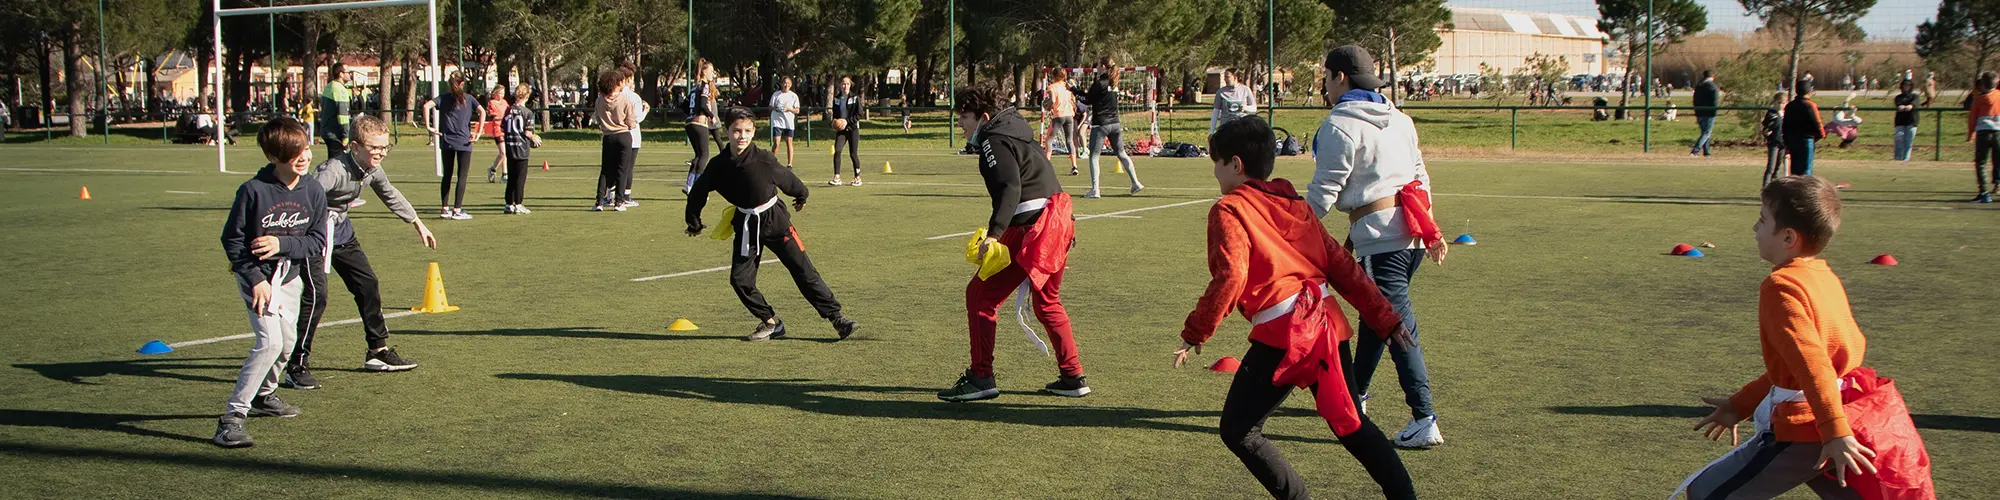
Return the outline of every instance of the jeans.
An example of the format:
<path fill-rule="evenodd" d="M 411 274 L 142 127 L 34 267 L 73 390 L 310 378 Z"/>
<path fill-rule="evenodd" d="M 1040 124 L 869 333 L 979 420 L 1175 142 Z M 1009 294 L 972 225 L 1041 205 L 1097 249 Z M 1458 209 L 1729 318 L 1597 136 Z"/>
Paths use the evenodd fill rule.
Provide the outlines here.
<path fill-rule="evenodd" d="M 1901 161 L 1906 161 L 1910 159 L 1914 145 L 1915 135 L 1917 131 L 1917 127 L 1913 125 L 1911 126 L 1898 126 L 1894 128 L 1894 160 Z"/>
<path fill-rule="evenodd" d="M 1689 154 L 1699 153 L 1703 156 L 1711 156 L 1712 133 L 1716 117 L 1711 116 L 1709 117 L 1697 117 L 1696 122 L 1700 131 L 1700 135 L 1695 141 Z"/>
<path fill-rule="evenodd" d="M 1092 126 L 1090 137 L 1090 152 L 1089 163 L 1091 192 L 1095 193 L 1099 191 L 1100 181 L 1099 158 L 1101 154 L 1104 141 L 1108 138 L 1115 153 L 1120 163 L 1126 171 L 1133 187 L 1140 185 L 1133 163 L 1124 148 L 1122 142 L 1122 126 L 1116 122 L 1108 124 Z"/>
<path fill-rule="evenodd" d="M 1274 385 L 1272 379 L 1285 350 L 1252 341 L 1226 395 L 1219 427 L 1222 440 L 1272 496 L 1279 499 L 1309 499 L 1310 495 L 1302 478 L 1290 465 L 1277 448 L 1262 432 L 1264 425 L 1294 389 L 1291 385 Z M 1411 478 L 1386 435 L 1363 415 L 1357 430 L 1337 437 L 1341 445 L 1359 462 L 1388 498 L 1416 498 Z M 1312 391 L 1314 398 L 1352 398 L 1352 394 L 1324 384 L 1313 384 Z"/>
<path fill-rule="evenodd" d="M 1787 151 L 1791 156 L 1789 175 L 1800 176 L 1812 175 L 1812 166 L 1815 149 L 1815 140 L 1810 138 L 1794 139 L 1787 138 L 1785 142 Z"/>
<path fill-rule="evenodd" d="M 1760 187 L 1767 185 L 1784 175 L 1787 150 L 1783 145 L 1767 145 L 1767 159 L 1763 176 Z"/>
<path fill-rule="evenodd" d="M 1386 347 L 1393 363 L 1413 420 L 1435 415 L 1432 403 L 1432 396 L 1417 327 L 1418 323 L 1408 293 L 1409 285 L 1425 256 L 1424 249 L 1406 249 L 1361 257 L 1361 263 L 1373 279 L 1381 292 L 1409 328 L 1415 345 L 1408 346 L 1385 346 L 1385 341 L 1364 322 L 1352 342 L 1354 346 L 1352 379 L 1354 391 L 1358 394 L 1365 394 Z M 1343 342 L 1343 351 L 1348 346 Z"/>

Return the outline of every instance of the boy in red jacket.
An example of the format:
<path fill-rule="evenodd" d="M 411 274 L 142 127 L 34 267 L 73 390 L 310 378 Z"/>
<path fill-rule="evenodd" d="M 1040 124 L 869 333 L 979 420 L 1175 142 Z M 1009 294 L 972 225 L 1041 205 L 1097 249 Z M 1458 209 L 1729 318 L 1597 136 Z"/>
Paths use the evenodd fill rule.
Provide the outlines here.
<path fill-rule="evenodd" d="M 1209 214 L 1209 265 L 1213 280 L 1184 325 L 1174 364 L 1181 367 L 1191 351 L 1197 353 L 1231 311 L 1241 309 L 1252 324 L 1250 344 L 1225 400 L 1220 425 L 1223 440 L 1275 499 L 1309 499 L 1303 481 L 1260 430 L 1295 386 L 1312 389 L 1317 411 L 1328 423 L 1340 442 L 1363 466 L 1389 499 L 1416 498 L 1412 481 L 1388 438 L 1359 411 L 1344 379 L 1345 361 L 1335 345 L 1353 335 L 1336 302 L 1327 296 L 1330 289 L 1348 300 L 1375 332 L 1396 332 L 1390 339 L 1399 345 L 1410 341 L 1408 328 L 1353 257 L 1323 229 L 1312 209 L 1286 179 L 1266 180 L 1273 170 L 1275 137 L 1270 128 L 1255 116 L 1230 120 L 1209 138 L 1216 176 L 1224 195 Z"/>

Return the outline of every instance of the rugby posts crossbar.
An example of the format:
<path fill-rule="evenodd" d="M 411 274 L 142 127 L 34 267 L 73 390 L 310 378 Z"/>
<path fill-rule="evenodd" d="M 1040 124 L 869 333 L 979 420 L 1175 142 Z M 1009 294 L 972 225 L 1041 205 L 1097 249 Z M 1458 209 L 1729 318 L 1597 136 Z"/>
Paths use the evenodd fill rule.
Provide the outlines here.
<path fill-rule="evenodd" d="M 307 4 L 249 8 L 219 9 L 219 16 L 226 17 L 248 15 L 265 15 L 314 11 L 399 6 L 429 5 L 432 0 L 365 0 L 361 1 L 315 4 Z"/>

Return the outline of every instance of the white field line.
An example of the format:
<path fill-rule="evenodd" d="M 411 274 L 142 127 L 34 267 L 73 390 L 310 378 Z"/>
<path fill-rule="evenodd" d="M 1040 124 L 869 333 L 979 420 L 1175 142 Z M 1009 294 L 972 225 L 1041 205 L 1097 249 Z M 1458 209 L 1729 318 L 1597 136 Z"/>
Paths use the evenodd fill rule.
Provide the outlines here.
<path fill-rule="evenodd" d="M 209 194 L 205 192 L 183 191 L 169 190 L 165 193 L 174 194 L 202 195 Z"/>
<path fill-rule="evenodd" d="M 232 340 L 245 339 L 254 337 L 255 333 L 242 334 L 179 342 L 167 344 L 171 347 L 175 348 L 214 343 Z M 360 318 L 319 323 L 320 328 L 360 323 Z M 384 315 L 385 319 L 398 318 L 423 313 L 416 311 L 401 311 Z"/>
<path fill-rule="evenodd" d="M 630 279 L 633 282 L 642 282 L 714 272 L 724 271 L 730 269 L 730 265 L 717 267 L 669 274 Z M 770 264 L 779 262 L 779 259 L 766 259 L 759 262 L 762 264 Z"/>
<path fill-rule="evenodd" d="M 1215 198 L 1209 198 L 1156 206 L 1139 208 L 1109 213 L 1077 216 L 1077 221 L 1099 218 L 1123 218 L 1128 214 L 1139 212 L 1203 203 L 1214 202 Z M 938 240 L 956 237 L 970 236 L 974 232 L 963 232 L 929 237 L 925 240 Z"/>
<path fill-rule="evenodd" d="M 1636 198 L 1528 195 L 1466 194 L 1462 193 L 1436 193 L 1436 196 L 1505 199 L 1517 199 L 1577 201 L 1622 202 L 1680 204 L 1723 205 L 1758 206 L 1762 203 L 1757 201 L 1735 200 L 1662 198 Z M 1982 210 L 1977 208 L 1944 206 L 1923 206 L 1863 203 L 1842 203 L 1847 207 L 1928 210 Z"/>
<path fill-rule="evenodd" d="M 78 172 L 87 173 L 150 173 L 183 174 L 198 173 L 187 171 L 161 170 L 117 169 L 99 169 L 85 168 L 71 169 L 49 168 L 26 168 L 4 167 L 0 171 L 29 172 L 64 173 Z"/>

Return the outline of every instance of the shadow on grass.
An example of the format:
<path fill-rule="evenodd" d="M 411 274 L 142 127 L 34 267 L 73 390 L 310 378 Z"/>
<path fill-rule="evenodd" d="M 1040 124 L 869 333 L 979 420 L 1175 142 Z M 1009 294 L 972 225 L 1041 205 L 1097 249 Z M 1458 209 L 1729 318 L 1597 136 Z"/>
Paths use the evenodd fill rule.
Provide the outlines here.
<path fill-rule="evenodd" d="M 755 379 L 636 375 L 591 375 L 508 373 L 495 376 L 507 380 L 539 380 L 564 382 L 590 388 L 718 403 L 782 407 L 800 411 L 848 417 L 979 421 L 1051 427 L 1098 427 L 1146 429 L 1216 434 L 1216 427 L 1168 422 L 1164 419 L 1199 417 L 1211 420 L 1219 419 L 1221 411 L 1179 411 L 1126 407 L 1103 407 L 985 402 L 955 404 L 932 400 L 935 389 L 899 387 L 827 384 L 805 379 Z M 1336 443 L 1331 439 L 1268 435 L 1273 440 L 1319 443 Z M 893 397 L 920 397 L 925 400 L 871 399 L 843 396 L 852 393 L 887 395 Z M 1278 415 L 1318 417 L 1311 410 L 1285 407 Z M 1002 397 L 1032 397 L 1016 392 Z"/>
<path fill-rule="evenodd" d="M 610 340 L 635 340 L 658 341 L 693 340 L 741 340 L 742 336 L 724 335 L 706 335 L 654 334 L 602 331 L 601 327 L 575 327 L 571 328 L 541 328 L 447 331 L 417 330 L 396 330 L 397 335 L 478 336 L 507 337 L 535 337 Z"/>
<path fill-rule="evenodd" d="M 124 414 L 8 409 L 0 409 L 0 426 L 37 427 L 49 427 L 71 429 L 111 431 L 139 436 L 164 438 L 205 444 L 210 440 L 203 436 L 189 436 L 141 428 L 130 424 L 137 422 L 169 420 L 214 419 L 217 415 L 158 415 Z"/>
<path fill-rule="evenodd" d="M 0 444 L 0 454 L 22 457 L 67 458 L 174 467 L 201 467 L 258 475 L 282 474 L 305 478 L 345 479 L 352 478 L 375 482 L 420 486 L 450 485 L 551 496 L 578 496 L 628 499 L 693 498 L 733 500 L 813 498 L 787 495 L 747 492 L 717 492 L 550 478 L 467 472 L 417 470 L 342 464 L 275 461 L 267 457 L 243 458 L 210 454 L 143 452 L 5 442 Z"/>
<path fill-rule="evenodd" d="M 226 379 L 216 377 L 176 373 L 171 370 L 233 371 L 241 367 L 241 358 L 216 357 L 184 359 L 168 358 L 155 358 L 69 363 L 29 364 L 15 364 L 14 367 L 34 371 L 46 378 L 77 384 L 95 384 L 84 379 L 114 375 L 167 378 L 185 381 L 235 383 L 233 378 Z M 225 361 L 224 364 L 192 363 L 198 361 Z"/>
<path fill-rule="evenodd" d="M 178 207 L 154 206 L 141 207 L 142 210 L 167 211 L 227 211 L 232 207 L 226 206 L 217 206 L 195 207 L 186 206 Z"/>
<path fill-rule="evenodd" d="M 944 198 L 979 198 L 984 199 L 989 197 L 987 195 L 979 194 L 958 194 L 936 193 L 873 193 L 868 196 L 907 197 Z"/>
<path fill-rule="evenodd" d="M 1694 406 L 1646 404 L 1642 405 L 1598 406 L 1557 406 L 1546 408 L 1551 412 L 1560 414 L 1632 417 L 1651 417 L 1697 419 L 1708 415 L 1712 410 L 1705 406 Z M 2000 433 L 2000 418 L 1992 417 L 1922 414 L 1911 414 L 1912 419 L 1916 426 L 1923 429 L 1968 431 Z"/>

